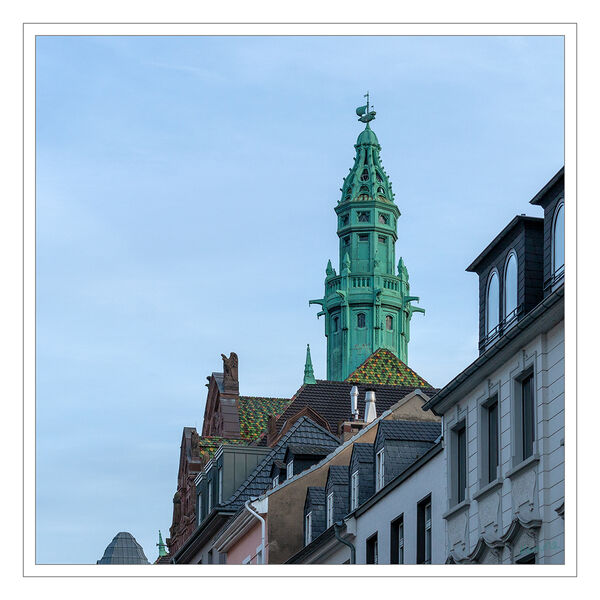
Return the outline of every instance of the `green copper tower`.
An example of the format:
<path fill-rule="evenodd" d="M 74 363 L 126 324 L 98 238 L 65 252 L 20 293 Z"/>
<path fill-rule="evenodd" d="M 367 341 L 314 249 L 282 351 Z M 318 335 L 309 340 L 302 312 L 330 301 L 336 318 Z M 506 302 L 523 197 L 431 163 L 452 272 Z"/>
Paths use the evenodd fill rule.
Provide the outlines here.
<path fill-rule="evenodd" d="M 375 111 L 370 110 L 368 95 L 367 104 L 356 109 L 360 121 L 367 124 L 355 143 L 356 155 L 354 164 L 343 183 L 342 194 L 335 209 L 338 218 L 339 256 L 340 274 L 336 273 L 329 260 L 326 270 L 324 298 L 308 302 L 323 307 L 317 316 L 325 316 L 325 334 L 327 338 L 327 379 L 343 381 L 374 352 L 380 348 L 386 348 L 407 364 L 410 335 L 410 321 L 413 313 L 426 311 L 411 304 L 420 299 L 409 294 L 408 272 L 401 257 L 396 268 L 395 245 L 397 238 L 397 221 L 401 213 L 395 203 L 391 184 L 380 160 L 381 147 L 369 124 L 375 117 Z"/>

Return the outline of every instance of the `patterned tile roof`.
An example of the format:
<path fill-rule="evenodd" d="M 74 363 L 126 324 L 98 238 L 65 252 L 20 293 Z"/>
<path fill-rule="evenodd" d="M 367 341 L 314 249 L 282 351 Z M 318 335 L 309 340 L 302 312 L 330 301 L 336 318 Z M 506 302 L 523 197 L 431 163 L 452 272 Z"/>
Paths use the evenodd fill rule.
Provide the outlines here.
<path fill-rule="evenodd" d="M 411 369 L 403 362 L 387 349 L 381 348 L 377 350 L 358 367 L 345 381 L 353 383 L 373 384 L 380 385 L 392 385 L 431 388 L 430 384 Z"/>
<path fill-rule="evenodd" d="M 278 416 L 287 408 L 291 401 L 290 399 L 253 397 L 239 396 L 239 403 L 240 434 L 243 439 L 249 441 L 255 441 L 266 430 L 268 419 L 271 415 Z"/>
<path fill-rule="evenodd" d="M 216 436 L 198 436 L 198 451 L 201 458 L 207 461 L 212 457 L 220 446 L 224 444 L 248 445 L 248 441 L 243 439 L 227 438 Z"/>

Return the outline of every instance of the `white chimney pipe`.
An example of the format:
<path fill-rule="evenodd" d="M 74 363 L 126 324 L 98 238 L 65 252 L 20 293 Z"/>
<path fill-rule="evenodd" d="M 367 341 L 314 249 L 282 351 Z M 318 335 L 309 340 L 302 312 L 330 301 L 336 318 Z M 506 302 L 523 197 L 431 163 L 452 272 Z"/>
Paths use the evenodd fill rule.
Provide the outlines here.
<path fill-rule="evenodd" d="M 351 401 L 351 413 L 354 420 L 358 420 L 359 416 L 358 411 L 358 396 L 359 394 L 357 386 L 353 386 L 350 391 Z"/>
<path fill-rule="evenodd" d="M 367 424 L 373 421 L 377 418 L 376 404 L 375 401 L 375 391 L 367 391 L 365 398 L 365 413 L 364 420 Z"/>

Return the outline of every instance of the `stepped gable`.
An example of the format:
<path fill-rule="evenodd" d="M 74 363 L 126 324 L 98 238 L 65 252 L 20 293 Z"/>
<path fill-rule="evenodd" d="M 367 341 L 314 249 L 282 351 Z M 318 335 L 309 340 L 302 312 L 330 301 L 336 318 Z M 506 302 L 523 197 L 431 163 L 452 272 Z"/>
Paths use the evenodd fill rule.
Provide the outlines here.
<path fill-rule="evenodd" d="M 352 373 L 346 378 L 345 382 L 385 385 L 412 386 L 414 388 L 431 388 L 430 384 L 387 349 L 381 348 L 377 350 L 368 358 Z"/>

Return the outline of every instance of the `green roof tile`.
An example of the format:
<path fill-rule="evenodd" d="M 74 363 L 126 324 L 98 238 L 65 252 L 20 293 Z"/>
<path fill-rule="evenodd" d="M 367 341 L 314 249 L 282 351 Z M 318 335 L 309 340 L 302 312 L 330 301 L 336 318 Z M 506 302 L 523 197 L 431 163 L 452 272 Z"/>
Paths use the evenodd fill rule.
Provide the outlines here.
<path fill-rule="evenodd" d="M 421 377 L 400 360 L 389 350 L 380 348 L 376 351 L 368 358 L 352 373 L 348 377 L 345 381 L 352 383 L 390 385 L 424 387 L 431 387 L 429 383 Z"/>
<path fill-rule="evenodd" d="M 289 406 L 291 399 L 251 397 L 239 396 L 239 409 L 240 431 L 241 437 L 248 441 L 255 441 L 267 428 L 268 419 L 271 415 L 278 416 Z"/>

